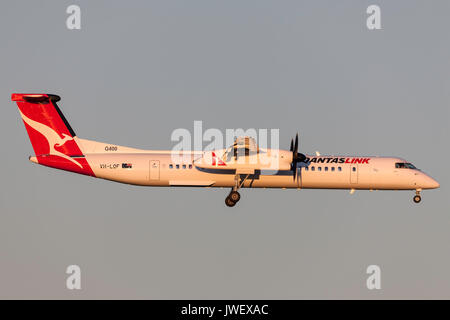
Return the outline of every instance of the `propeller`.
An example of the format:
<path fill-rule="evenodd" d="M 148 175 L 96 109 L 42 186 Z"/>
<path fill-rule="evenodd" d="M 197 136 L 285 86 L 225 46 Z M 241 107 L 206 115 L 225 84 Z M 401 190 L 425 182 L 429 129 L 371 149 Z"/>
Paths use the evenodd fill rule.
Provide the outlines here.
<path fill-rule="evenodd" d="M 297 164 L 302 162 L 305 163 L 306 157 L 304 154 L 298 152 L 298 134 L 297 132 L 294 143 L 294 139 L 291 139 L 290 150 L 292 153 L 293 159 L 292 157 L 291 169 L 293 172 L 293 179 L 295 182 L 297 178 L 298 180 L 298 171 Z"/>

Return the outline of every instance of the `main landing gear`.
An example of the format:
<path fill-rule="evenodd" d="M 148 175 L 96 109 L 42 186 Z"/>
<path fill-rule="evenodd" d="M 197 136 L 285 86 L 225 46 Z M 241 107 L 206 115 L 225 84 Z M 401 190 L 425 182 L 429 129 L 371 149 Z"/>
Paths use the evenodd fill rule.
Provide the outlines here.
<path fill-rule="evenodd" d="M 416 190 L 416 194 L 413 198 L 413 200 L 416 204 L 417 203 L 421 202 L 420 190 Z"/>
<path fill-rule="evenodd" d="M 234 207 L 241 197 L 239 192 L 238 191 L 243 185 L 246 180 L 249 176 L 249 174 L 245 175 L 241 182 L 240 180 L 241 180 L 240 174 L 236 174 L 235 177 L 235 186 L 234 186 L 225 200 L 225 204 L 229 207 Z"/>
<path fill-rule="evenodd" d="M 234 205 L 238 202 L 236 200 L 236 202 L 232 200 L 231 196 L 231 192 L 230 195 L 227 196 L 225 200 L 225 204 L 229 207 L 231 207 L 236 206 Z M 237 191 L 236 193 L 239 195 L 239 194 Z M 239 197 L 240 199 L 240 196 Z"/>

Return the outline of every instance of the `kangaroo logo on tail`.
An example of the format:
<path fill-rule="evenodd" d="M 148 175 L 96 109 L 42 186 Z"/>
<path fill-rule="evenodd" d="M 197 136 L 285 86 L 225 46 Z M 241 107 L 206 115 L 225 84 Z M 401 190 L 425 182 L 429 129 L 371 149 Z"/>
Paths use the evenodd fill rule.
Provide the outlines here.
<path fill-rule="evenodd" d="M 25 123 L 26 123 L 35 130 L 42 134 L 46 138 L 50 148 L 49 154 L 52 155 L 64 158 L 64 159 L 68 160 L 83 169 L 82 165 L 70 157 L 63 153 L 55 150 L 55 146 L 61 147 L 63 145 L 68 141 L 73 140 L 73 137 L 63 133 L 64 138 L 61 138 L 57 132 L 51 128 L 43 124 L 33 120 L 24 115 L 19 108 L 19 111 Z"/>

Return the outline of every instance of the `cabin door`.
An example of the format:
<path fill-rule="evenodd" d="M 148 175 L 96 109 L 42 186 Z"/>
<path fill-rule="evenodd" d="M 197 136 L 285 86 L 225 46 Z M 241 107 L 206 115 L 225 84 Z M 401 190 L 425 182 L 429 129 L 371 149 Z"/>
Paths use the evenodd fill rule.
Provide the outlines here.
<path fill-rule="evenodd" d="M 150 169 L 149 178 L 151 180 L 159 180 L 160 178 L 160 161 L 158 160 L 150 160 L 150 166 L 149 171 Z"/>
<path fill-rule="evenodd" d="M 358 164 L 351 164 L 350 167 L 350 183 L 353 184 L 357 184 L 358 182 Z"/>

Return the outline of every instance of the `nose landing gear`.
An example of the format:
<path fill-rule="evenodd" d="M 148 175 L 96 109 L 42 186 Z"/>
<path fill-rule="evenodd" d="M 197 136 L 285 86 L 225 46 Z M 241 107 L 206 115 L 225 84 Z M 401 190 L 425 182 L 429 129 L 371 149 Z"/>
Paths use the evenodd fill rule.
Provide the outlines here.
<path fill-rule="evenodd" d="M 413 200 L 416 204 L 417 203 L 421 202 L 420 190 L 416 190 L 416 194 L 413 198 Z"/>

